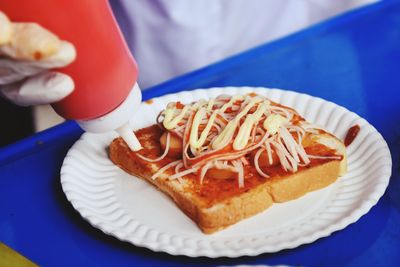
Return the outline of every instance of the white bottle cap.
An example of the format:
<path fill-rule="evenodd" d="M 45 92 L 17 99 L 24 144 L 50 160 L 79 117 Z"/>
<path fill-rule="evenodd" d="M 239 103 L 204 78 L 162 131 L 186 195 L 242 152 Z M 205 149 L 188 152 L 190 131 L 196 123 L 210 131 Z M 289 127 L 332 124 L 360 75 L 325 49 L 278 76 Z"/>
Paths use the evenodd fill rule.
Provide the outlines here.
<path fill-rule="evenodd" d="M 89 132 L 96 133 L 101 133 L 110 131 L 114 130 L 118 132 L 132 150 L 135 151 L 139 150 L 142 148 L 139 142 L 134 134 L 129 122 L 137 111 L 141 103 L 142 95 L 139 87 L 136 82 L 131 91 L 125 100 L 116 108 L 112 111 L 105 115 L 95 119 L 89 120 L 77 120 L 78 125 L 84 130 Z"/>

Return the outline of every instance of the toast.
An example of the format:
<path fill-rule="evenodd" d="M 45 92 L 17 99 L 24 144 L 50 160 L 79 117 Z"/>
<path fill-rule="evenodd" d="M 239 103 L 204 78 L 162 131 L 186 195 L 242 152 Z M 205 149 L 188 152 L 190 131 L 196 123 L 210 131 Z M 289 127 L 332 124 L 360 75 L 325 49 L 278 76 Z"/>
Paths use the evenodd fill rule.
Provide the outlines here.
<path fill-rule="evenodd" d="M 203 232 L 209 234 L 218 231 L 267 209 L 275 202 L 284 202 L 299 198 L 309 192 L 323 188 L 329 185 L 346 172 L 347 167 L 345 145 L 333 135 L 308 123 L 294 110 L 259 96 L 252 94 L 244 96 L 221 96 L 208 101 L 202 100 L 192 104 L 170 103 L 165 110 L 160 113 L 157 124 L 139 130 L 135 133 L 144 148 L 137 152 L 132 152 L 121 138 L 114 139 L 109 148 L 109 157 L 117 165 L 128 173 L 146 180 L 171 197 L 178 207 L 197 224 Z"/>

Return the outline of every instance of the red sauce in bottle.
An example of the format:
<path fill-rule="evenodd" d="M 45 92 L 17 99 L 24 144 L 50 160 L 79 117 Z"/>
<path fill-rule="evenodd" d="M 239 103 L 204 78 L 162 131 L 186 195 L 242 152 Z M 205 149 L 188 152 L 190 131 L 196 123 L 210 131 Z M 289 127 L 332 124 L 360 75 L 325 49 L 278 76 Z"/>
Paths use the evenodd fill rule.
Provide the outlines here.
<path fill-rule="evenodd" d="M 346 147 L 350 145 L 354 140 L 358 134 L 360 130 L 360 126 L 358 125 L 353 125 L 348 131 L 346 135 L 344 143 Z"/>

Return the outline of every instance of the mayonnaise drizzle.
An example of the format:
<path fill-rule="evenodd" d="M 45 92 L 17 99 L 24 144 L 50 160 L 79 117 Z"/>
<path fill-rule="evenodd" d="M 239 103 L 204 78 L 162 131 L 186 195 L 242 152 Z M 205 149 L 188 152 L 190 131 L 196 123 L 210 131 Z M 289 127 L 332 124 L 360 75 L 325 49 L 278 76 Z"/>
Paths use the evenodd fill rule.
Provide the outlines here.
<path fill-rule="evenodd" d="M 177 126 L 178 124 L 183 118 L 190 107 L 189 105 L 185 105 L 181 112 L 180 111 L 179 115 L 174 118 L 175 111 L 177 110 L 176 107 L 171 108 L 167 108 L 164 112 L 164 117 L 163 126 L 168 130 L 170 130 Z"/>
<path fill-rule="evenodd" d="M 264 117 L 263 127 L 272 135 L 276 133 L 281 125 L 288 122 L 288 118 L 278 114 L 271 114 L 271 110 L 270 101 L 259 96 L 249 96 L 235 95 L 229 99 L 225 97 L 213 98 L 208 101 L 202 99 L 191 105 L 185 105 L 182 110 L 177 109 L 175 103 L 169 103 L 163 113 L 164 117 L 163 123 L 164 127 L 168 130 L 175 128 L 184 118 L 188 110 L 196 112 L 192 122 L 189 137 L 189 142 L 191 151 L 201 150 L 209 135 L 215 122 L 218 121 L 217 116 L 219 115 L 229 121 L 222 131 L 217 134 L 210 144 L 211 148 L 215 150 L 220 149 L 226 146 L 233 140 L 233 150 L 242 150 L 247 146 L 252 130 L 257 124 L 262 117 Z M 229 108 L 233 112 L 238 112 L 233 117 L 230 113 L 226 113 Z M 204 129 L 200 134 L 199 127 L 205 124 Z M 248 112 L 256 106 L 256 111 L 251 114 Z M 283 110 L 279 107 L 271 107 L 274 109 Z M 236 130 L 239 133 L 234 137 Z M 213 109 L 216 104 L 217 108 Z M 236 104 L 239 100 L 240 104 Z"/>
<path fill-rule="evenodd" d="M 200 138 L 198 138 L 198 134 L 200 123 L 206 114 L 206 108 L 202 108 L 197 111 L 197 112 L 193 120 L 192 127 L 190 134 L 190 139 L 189 143 L 193 148 L 198 149 L 203 146 L 204 143 L 213 125 L 215 120 L 218 113 L 217 109 L 214 111 L 208 120 L 208 121 L 205 128 L 201 134 Z"/>
<path fill-rule="evenodd" d="M 302 140 L 307 131 L 301 124 L 293 124 L 291 121 L 296 112 L 289 108 L 274 104 L 266 98 L 260 96 L 242 95 L 227 96 L 222 95 L 207 101 L 202 99 L 194 103 L 180 106 L 172 101 L 160 115 L 164 117 L 162 124 L 168 131 L 173 131 L 183 138 L 182 160 L 173 162 L 160 169 L 152 178 L 156 178 L 169 168 L 175 167 L 175 175 L 170 176 L 171 179 L 179 179 L 185 175 L 197 172 L 200 176 L 200 182 L 202 182 L 210 168 L 225 169 L 238 173 L 238 187 L 243 187 L 245 182 L 244 171 L 244 166 L 249 163 L 245 156 L 252 151 L 257 150 L 254 158 L 256 171 L 263 177 L 268 178 L 268 174 L 261 169 L 259 163 L 261 153 L 266 151 L 269 164 L 273 163 L 272 152 L 276 153 L 282 168 L 286 171 L 296 172 L 299 166 L 304 166 L 310 163 L 310 158 L 338 158 L 315 155 L 307 155 L 302 144 Z M 160 158 L 166 155 L 169 146 L 170 136 L 168 136 L 166 150 Z"/>
<path fill-rule="evenodd" d="M 212 144 L 212 149 L 218 149 L 226 146 L 232 139 L 236 129 L 238 126 L 240 121 L 256 104 L 260 103 L 263 99 L 257 96 L 252 98 L 249 102 L 238 114 L 233 120 L 231 120 L 222 132 L 214 141 Z M 245 133 L 247 136 L 247 130 L 250 136 L 251 126 L 249 122 L 245 125 L 244 123 L 241 127 L 243 127 L 242 133 L 243 132 L 242 136 L 237 136 L 234 143 L 234 145 L 236 141 L 236 147 L 240 147 L 244 148 L 248 141 L 249 140 L 242 140 Z M 236 98 L 234 97 L 227 103 L 231 105 L 235 102 L 231 100 Z M 226 103 L 221 110 L 226 110 L 229 106 L 228 107 Z M 263 102 L 258 106 L 263 106 L 264 104 Z M 235 144 L 234 146 L 234 150 L 240 150 L 235 148 Z"/>
<path fill-rule="evenodd" d="M 237 135 L 233 143 L 233 149 L 235 150 L 239 150 L 244 149 L 247 144 L 252 130 L 255 124 L 256 123 L 260 120 L 262 115 L 263 115 L 267 108 L 269 103 L 267 101 L 263 101 L 265 102 L 259 104 L 257 110 L 252 114 L 247 115 L 247 116 L 244 122 L 241 126 Z"/>

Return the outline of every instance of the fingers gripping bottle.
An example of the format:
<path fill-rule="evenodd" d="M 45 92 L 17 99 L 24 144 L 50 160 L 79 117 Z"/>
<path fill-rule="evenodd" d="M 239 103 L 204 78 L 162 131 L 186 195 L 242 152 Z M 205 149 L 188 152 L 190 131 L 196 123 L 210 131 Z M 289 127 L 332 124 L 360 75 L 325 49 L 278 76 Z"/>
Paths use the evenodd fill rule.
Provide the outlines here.
<path fill-rule="evenodd" d="M 137 110 L 141 102 L 141 92 L 137 83 L 138 71 L 136 63 L 127 46 L 107 0 L 71 0 L 65 1 L 43 0 L 5 0 L 0 3 L 0 9 L 7 14 L 12 21 L 31 22 L 37 22 L 57 35 L 62 39 L 73 43 L 77 52 L 77 59 L 68 66 L 60 70 L 72 77 L 75 83 L 75 91 L 64 99 L 52 105 L 56 112 L 64 118 L 76 120 L 83 130 L 97 133 L 115 130 L 121 135 L 132 150 L 138 150 L 142 148 L 129 125 L 129 121 Z"/>

